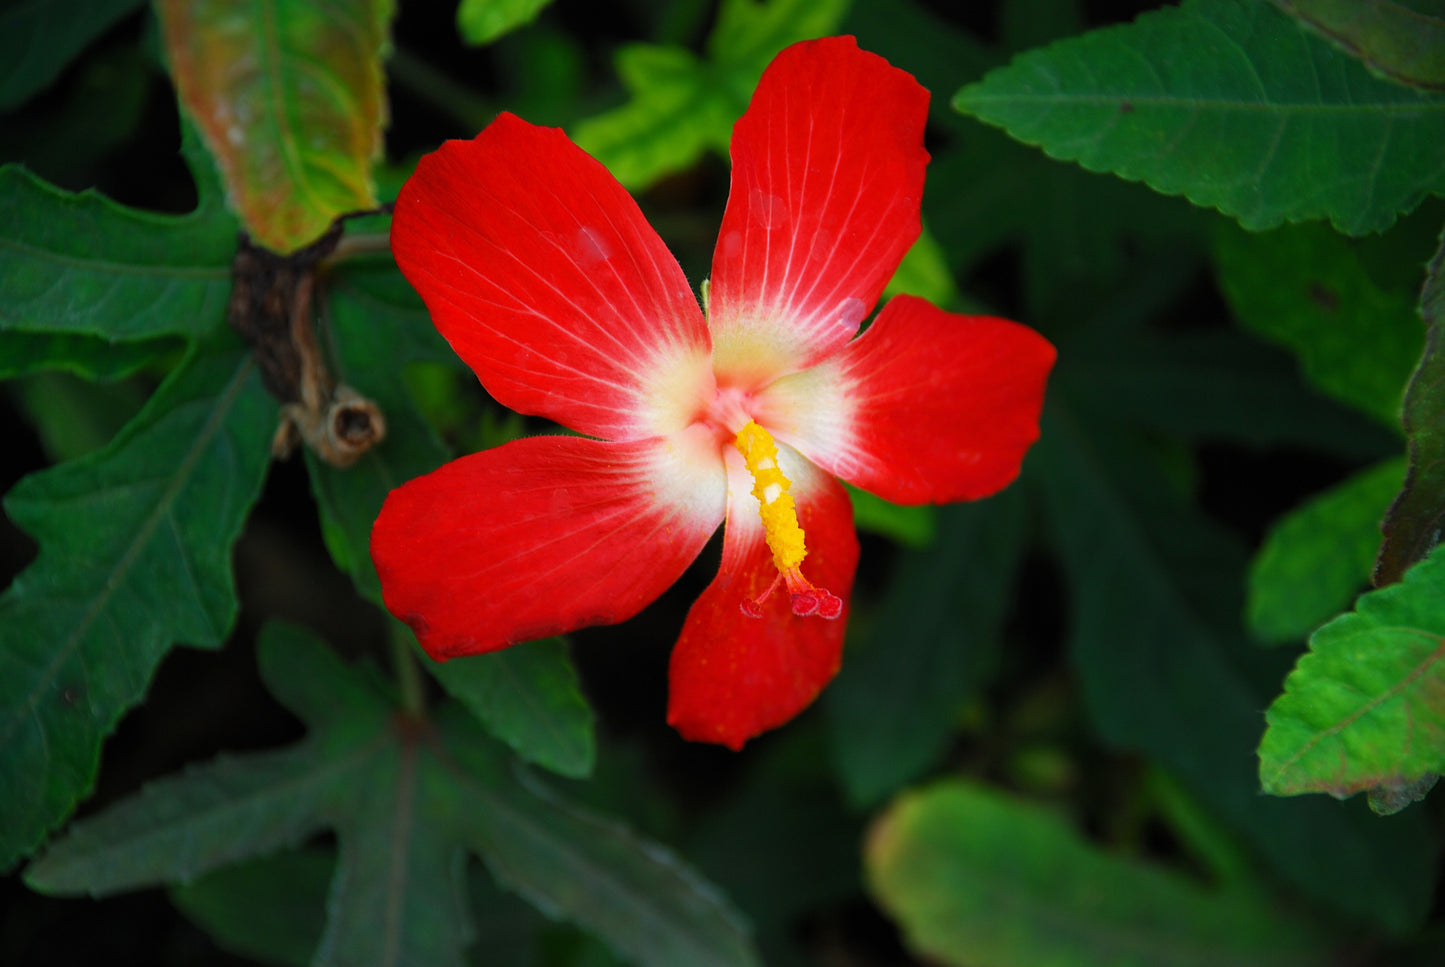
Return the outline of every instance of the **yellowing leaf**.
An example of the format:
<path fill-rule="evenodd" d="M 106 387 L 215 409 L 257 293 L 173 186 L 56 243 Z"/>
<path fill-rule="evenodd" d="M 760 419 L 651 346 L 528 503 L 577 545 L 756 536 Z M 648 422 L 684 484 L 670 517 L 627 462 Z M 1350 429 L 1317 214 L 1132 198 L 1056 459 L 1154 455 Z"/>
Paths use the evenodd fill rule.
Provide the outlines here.
<path fill-rule="evenodd" d="M 321 5 L 283 0 L 158 0 L 157 6 L 181 104 L 199 125 L 206 143 L 219 162 L 231 204 L 257 243 L 286 254 L 314 240 L 340 214 L 376 205 L 370 163 L 379 154 L 386 115 L 381 59 L 394 6 L 393 0 L 335 0 Z"/>

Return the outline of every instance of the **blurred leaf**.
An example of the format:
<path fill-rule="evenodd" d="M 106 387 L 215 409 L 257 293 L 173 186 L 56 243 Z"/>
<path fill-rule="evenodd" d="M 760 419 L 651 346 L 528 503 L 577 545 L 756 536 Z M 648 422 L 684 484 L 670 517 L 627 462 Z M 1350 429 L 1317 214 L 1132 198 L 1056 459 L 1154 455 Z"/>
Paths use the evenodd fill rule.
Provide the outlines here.
<path fill-rule="evenodd" d="M 910 294 L 927 300 L 942 308 L 956 309 L 959 293 L 943 251 L 930 231 L 926 227 L 905 255 L 884 291 L 885 300 L 899 294 Z"/>
<path fill-rule="evenodd" d="M 1258 796 L 1258 779 L 1247 758 L 1260 733 L 1259 716 L 1277 661 L 1273 653 L 1249 647 L 1225 621 L 1241 612 L 1232 596 L 1242 584 L 1243 552 L 1205 519 L 1190 511 L 1115 424 L 1092 432 L 1068 413 L 1058 386 L 1052 386 L 1041 439 L 1032 455 L 1042 480 L 1048 515 L 1069 580 L 1073 625 L 1071 651 L 1092 720 L 1108 745 L 1149 755 L 1178 779 L 1294 887 L 1320 902 L 1398 934 L 1416 927 L 1428 908 L 1434 858 L 1432 837 L 1423 823 L 1378 823 L 1365 811 L 1320 799 L 1274 800 Z"/>
<path fill-rule="evenodd" d="M 1445 5 L 1438 0 L 1273 0 L 1277 5 L 1303 23 L 1314 28 L 1375 71 L 1403 84 L 1437 90 L 1445 90 Z"/>
<path fill-rule="evenodd" d="M 860 529 L 884 536 L 909 547 L 921 548 L 933 543 L 936 526 L 936 508 L 929 505 L 905 506 L 890 503 L 868 492 L 845 484 L 853 505 L 855 525 Z"/>
<path fill-rule="evenodd" d="M 1101 179 L 1076 166 L 1060 164 L 998 131 L 963 117 L 955 142 L 930 163 L 923 215 L 957 274 L 978 268 L 983 259 L 1010 241 L 1022 243 L 1023 290 L 1030 317 L 1050 317 L 1069 325 L 1089 295 L 1108 291 L 1127 279 L 1146 279 L 1149 274 L 1140 271 L 1140 259 L 1148 259 L 1152 268 L 1166 257 L 1181 262 L 1197 260 L 1203 215 L 1188 204 L 1120 179 Z M 997 274 L 980 272 L 980 284 L 996 284 Z M 988 291 L 965 284 L 972 292 L 987 297 Z M 1005 291 L 996 300 L 1018 298 Z"/>
<path fill-rule="evenodd" d="M 1297 642 L 1347 606 L 1367 583 L 1380 541 L 1380 523 L 1393 496 L 1399 491 L 1405 472 L 1405 460 L 1401 458 L 1382 462 L 1311 498 L 1274 523 L 1249 568 L 1246 618 L 1252 635 L 1270 643 Z"/>
<path fill-rule="evenodd" d="M 1381 587 L 1400 580 L 1408 567 L 1425 557 L 1438 544 L 1445 521 L 1445 344 L 1445 251 L 1445 232 L 1441 232 L 1440 245 L 1430 263 L 1420 302 L 1420 312 L 1427 326 L 1425 349 L 1406 390 L 1402 423 L 1408 439 L 1409 466 L 1402 490 L 1390 507 L 1382 527 L 1384 538 L 1375 568 L 1374 583 Z"/>
<path fill-rule="evenodd" d="M 1370 413 L 1391 427 L 1397 425 L 1405 381 L 1419 358 L 1424 339 L 1415 310 L 1416 293 L 1410 288 L 1382 288 L 1371 275 L 1356 246 L 1322 224 L 1287 226 L 1265 234 L 1252 234 L 1224 224 L 1216 236 L 1215 254 L 1221 289 L 1240 323 L 1252 332 L 1290 348 L 1299 355 L 1303 372 L 1321 389 Z M 1414 253 L 1396 253 L 1398 261 L 1407 261 Z"/>
<path fill-rule="evenodd" d="M 1097 30 L 1027 54 L 957 93 L 954 107 L 1002 127 L 1019 140 L 1042 147 L 1051 157 L 1079 162 L 1086 169 L 1141 181 L 1164 194 L 1183 194 L 1197 205 L 1219 208 L 1253 231 L 1291 221 L 1327 217 L 1342 231 L 1354 235 L 1383 229 L 1428 194 L 1445 192 L 1445 141 L 1438 136 L 1445 114 L 1445 97 L 1424 94 L 1372 77 L 1364 67 L 1323 40 L 1302 31 L 1271 5 L 1230 0 L 1188 0 L 1179 6 L 1143 14 L 1133 24 Z"/>
<path fill-rule="evenodd" d="M 1179 300 L 1193 298 L 1189 287 L 1198 283 L 1198 267 L 1192 260 L 1148 260 L 1094 308 L 1086 301 L 1074 307 L 1075 327 L 1055 339 L 1061 356 L 1050 383 L 1064 391 L 1095 424 L 1124 423 L 1195 441 L 1231 441 L 1258 447 L 1304 447 L 1358 461 L 1377 459 L 1398 450 L 1398 437 L 1374 419 L 1310 391 L 1299 378 L 1297 362 L 1286 353 L 1224 325 L 1200 331 L 1158 331 L 1159 323 L 1176 312 Z"/>
<path fill-rule="evenodd" d="M 125 711 L 141 699 L 155 667 L 174 641 L 216 648 L 228 633 L 237 609 L 229 553 L 265 475 L 276 410 L 245 354 L 229 336 L 221 344 L 194 351 L 110 445 L 98 453 L 25 478 L 5 498 L 6 512 L 41 545 L 39 557 L 0 597 L 0 789 L 0 869 L 32 849 L 92 786 L 101 742 Z"/>
<path fill-rule="evenodd" d="M 1277 796 L 1324 791 L 1341 799 L 1372 787 L 1402 788 L 1445 771 L 1445 629 L 1445 554 L 1436 553 L 1407 571 L 1402 582 L 1362 596 L 1353 610 L 1324 626 L 1311 636 L 1310 649 L 1285 681 L 1284 692 L 1265 713 L 1268 726 L 1259 748 L 1260 778 L 1264 791 Z"/>
<path fill-rule="evenodd" d="M 703 815 L 688 838 L 688 853 L 753 920 L 760 949 L 769 967 L 814 965 L 816 950 L 797 925 L 807 918 L 826 918 L 843 905 L 856 902 L 861 886 L 857 847 L 862 835 L 862 818 L 851 813 L 838 796 L 820 720 L 810 715 L 772 738 L 729 789 L 725 798 Z"/>
<path fill-rule="evenodd" d="M 465 43 L 473 45 L 486 45 L 507 33 L 532 21 L 536 16 L 552 0 L 460 0 L 456 14 L 458 32 Z"/>
<path fill-rule="evenodd" d="M 75 459 L 103 447 L 145 404 L 147 390 L 137 381 L 103 384 L 87 382 L 64 373 L 45 372 L 33 374 L 15 384 L 16 394 L 50 461 L 56 463 Z"/>
<path fill-rule="evenodd" d="M 260 636 L 261 674 L 274 695 L 312 727 L 307 739 L 288 749 L 221 759 L 151 784 L 143 792 L 77 824 L 32 864 L 25 875 L 31 887 L 48 892 L 103 894 L 181 880 L 293 843 L 324 827 L 335 829 L 339 855 L 327 903 L 327 921 L 313 963 L 458 965 L 474 931 L 464 905 L 463 865 L 469 848 L 481 855 L 498 878 L 553 915 L 574 919 L 646 967 L 692 964 L 730 966 L 757 963 L 735 916 L 714 892 L 666 850 L 573 809 L 509 768 L 501 753 L 457 706 L 444 706 L 432 720 L 402 712 L 372 675 L 344 664 L 308 632 L 272 624 Z"/>
<path fill-rule="evenodd" d="M 852 0 L 838 32 L 859 36 L 865 48 L 882 56 L 894 66 L 909 72 L 926 88 L 935 93 L 951 89 L 959 83 L 960 77 L 977 77 L 1000 63 L 1001 55 L 955 23 L 940 16 L 916 0 Z M 950 109 L 947 97 L 934 97 L 930 103 L 931 120 L 953 128 L 971 124 Z"/>
<path fill-rule="evenodd" d="M 204 928 L 223 949 L 241 956 L 287 967 L 307 967 L 324 930 L 327 889 L 337 862 L 334 853 L 317 848 L 299 852 L 285 853 L 222 868 L 195 881 L 170 888 L 169 898 L 192 922 Z"/>
<path fill-rule="evenodd" d="M 62 372 L 89 380 L 111 381 L 129 375 L 161 357 L 174 352 L 180 345 L 178 341 L 164 338 L 147 340 L 112 342 L 86 334 L 6 331 L 0 343 L 0 380 L 40 372 Z"/>
<path fill-rule="evenodd" d="M 370 164 L 381 152 L 386 111 L 381 59 L 387 44 L 395 0 L 348 0 L 323 6 L 267 0 L 158 0 L 156 5 L 180 102 L 200 129 L 223 174 L 230 201 L 256 243 L 286 255 L 319 237 L 339 214 L 376 206 Z"/>
<path fill-rule="evenodd" d="M 119 20 L 142 5 L 143 0 L 5 0 L 0 6 L 0 22 L 5 26 L 0 32 L 0 99 L 0 112 L 10 111 L 54 81 L 77 54 Z"/>
<path fill-rule="evenodd" d="M 796 41 L 827 35 L 837 26 L 847 6 L 847 0 L 723 0 L 704 60 L 682 47 L 633 44 L 618 49 L 616 68 L 630 96 L 628 103 L 580 123 L 572 133 L 574 142 L 603 163 L 620 182 L 632 190 L 644 189 L 667 174 L 687 168 L 710 149 L 726 156 L 733 122 L 742 114 L 764 69 L 780 49 Z"/>
<path fill-rule="evenodd" d="M 493 735 L 503 740 L 521 757 L 567 777 L 582 778 L 590 774 L 596 757 L 592 709 L 583 695 L 577 673 L 571 661 L 565 639 L 549 638 L 513 646 L 496 652 L 453 659 L 442 663 L 428 662 L 427 667 L 449 693 L 477 717 Z"/>
<path fill-rule="evenodd" d="M 1011 490 L 985 501 L 947 507 L 940 512 L 940 533 L 930 549 L 905 557 L 872 623 L 850 644 L 842 670 L 824 697 L 832 729 L 833 756 L 850 802 L 857 807 L 869 807 L 941 761 L 955 729 L 958 712 L 996 663 L 1002 628 L 1025 538 L 1025 507 L 1017 491 Z"/>
<path fill-rule="evenodd" d="M 1334 962 L 1325 938 L 1267 907 L 1256 893 L 1234 894 L 1211 891 L 1172 871 L 1106 853 L 1083 839 L 1054 813 L 970 783 L 950 780 L 900 797 L 872 828 L 864 852 L 871 892 L 900 924 L 910 947 L 931 961 L 964 967 L 1196 967 L 1203 965 L 1326 965 Z"/>
<path fill-rule="evenodd" d="M 58 185 L 91 186 L 116 170 L 105 167 L 137 132 L 163 76 L 141 47 L 105 44 L 76 63 L 73 77 L 46 99 L 12 113 L 0 129 L 0 161 L 20 161 L 33 172 Z"/>
<path fill-rule="evenodd" d="M 230 289 L 231 261 L 236 249 L 236 223 L 226 212 L 194 144 L 188 144 L 187 155 L 197 179 L 200 200 L 195 211 L 185 216 L 159 215 L 123 207 L 94 192 L 72 193 L 61 191 L 14 166 L 0 167 L 0 331 L 87 335 L 111 341 L 134 340 L 173 334 L 192 336 L 214 329 L 222 320 Z"/>

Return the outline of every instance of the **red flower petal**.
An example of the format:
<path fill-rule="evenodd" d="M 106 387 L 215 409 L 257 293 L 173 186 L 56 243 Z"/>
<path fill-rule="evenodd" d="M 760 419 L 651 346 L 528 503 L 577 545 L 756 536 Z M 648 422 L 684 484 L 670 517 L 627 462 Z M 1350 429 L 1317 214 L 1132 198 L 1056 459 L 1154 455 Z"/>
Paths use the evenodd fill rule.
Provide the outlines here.
<path fill-rule="evenodd" d="M 698 554 L 724 516 L 725 475 L 713 435 L 704 432 L 623 444 L 570 437 L 532 437 L 461 458 L 390 493 L 372 531 L 371 548 L 388 610 L 414 628 L 423 647 L 436 659 L 496 650 L 514 643 L 630 618 L 670 586 Z"/>
<path fill-rule="evenodd" d="M 809 551 L 801 568 L 808 580 L 843 599 L 844 611 L 837 620 L 794 615 L 786 588 L 778 587 L 763 603 L 761 617 L 745 616 L 740 605 L 763 594 L 779 575 L 767 547 L 750 476 L 737 453 L 729 454 L 729 503 L 721 571 L 692 607 L 671 658 L 668 720 L 686 739 L 719 743 L 737 750 L 752 736 L 782 724 L 808 706 L 837 671 L 840 664 L 849 596 L 859 553 L 850 500 L 839 483 L 783 446 L 779 455 L 789 476 Z"/>
<path fill-rule="evenodd" d="M 1032 329 L 1004 319 L 954 315 L 912 296 L 897 296 L 886 305 L 870 328 L 832 359 L 812 369 L 780 379 L 765 391 L 767 416 L 777 435 L 821 466 L 853 484 L 895 503 L 910 504 L 976 499 L 995 493 L 1016 478 L 1025 452 L 1036 439 L 1046 380 L 1056 356 L 1053 346 Z"/>
<path fill-rule="evenodd" d="M 920 204 L 928 155 L 922 145 L 929 95 L 910 75 L 889 65 L 882 57 L 860 50 L 851 36 L 799 43 L 781 52 L 763 75 L 746 114 L 736 123 L 731 144 L 732 186 L 712 266 L 709 315 L 719 375 L 739 380 L 802 368 L 844 345 L 855 333 L 920 230 Z"/>
<path fill-rule="evenodd" d="M 390 236 L 397 264 L 425 301 L 436 326 L 499 403 L 525 413 L 548 417 L 580 432 L 612 439 L 638 439 L 680 430 L 712 392 L 707 328 L 682 270 L 626 192 L 602 165 L 574 146 L 560 130 L 537 127 L 504 112 L 472 141 L 450 141 L 423 159 L 398 197 Z"/>

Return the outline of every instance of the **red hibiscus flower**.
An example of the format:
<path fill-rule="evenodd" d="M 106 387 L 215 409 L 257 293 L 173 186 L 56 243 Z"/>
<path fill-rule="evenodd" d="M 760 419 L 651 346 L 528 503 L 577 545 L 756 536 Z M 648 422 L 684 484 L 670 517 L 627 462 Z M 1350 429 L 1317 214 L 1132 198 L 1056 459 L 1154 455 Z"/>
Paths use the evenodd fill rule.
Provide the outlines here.
<path fill-rule="evenodd" d="M 803 710 L 838 670 L 858 550 L 849 497 L 836 476 L 894 502 L 911 504 L 981 498 L 1011 483 L 1034 439 L 1053 348 L 1035 332 L 1007 320 L 949 314 L 915 297 L 894 297 L 860 336 L 857 331 L 920 230 L 928 94 L 913 78 L 843 37 L 796 44 L 777 56 L 733 132 L 731 191 L 701 308 L 681 269 L 623 187 L 561 133 L 503 114 L 470 142 L 451 141 L 423 160 L 397 200 L 391 236 L 396 261 L 426 302 L 436 326 L 496 400 L 522 413 L 547 417 L 584 435 L 525 438 L 455 461 L 392 492 L 375 524 L 371 546 L 389 611 L 413 627 L 425 649 L 437 660 L 495 650 L 517 642 L 630 618 L 674 583 L 725 521 L 721 569 L 687 616 L 671 660 L 668 721 L 686 737 L 734 747 Z"/>

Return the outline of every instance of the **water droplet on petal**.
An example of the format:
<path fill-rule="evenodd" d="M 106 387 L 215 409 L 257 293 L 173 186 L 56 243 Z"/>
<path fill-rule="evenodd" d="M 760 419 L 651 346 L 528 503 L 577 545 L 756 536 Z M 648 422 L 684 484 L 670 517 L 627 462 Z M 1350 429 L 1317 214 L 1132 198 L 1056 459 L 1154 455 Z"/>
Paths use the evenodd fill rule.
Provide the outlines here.
<path fill-rule="evenodd" d="M 850 297 L 842 300 L 832 314 L 840 326 L 846 328 L 850 331 L 856 331 L 862 322 L 867 310 L 865 303 L 856 297 Z"/>
<path fill-rule="evenodd" d="M 750 210 L 753 219 L 770 230 L 786 228 L 790 221 L 786 204 L 782 198 L 765 192 L 758 188 L 753 188 L 749 196 Z"/>
<path fill-rule="evenodd" d="M 575 243 L 576 258 L 579 264 L 586 266 L 610 259 L 614 253 L 610 244 L 605 236 L 597 229 L 590 227 L 583 227 L 576 232 Z"/>

